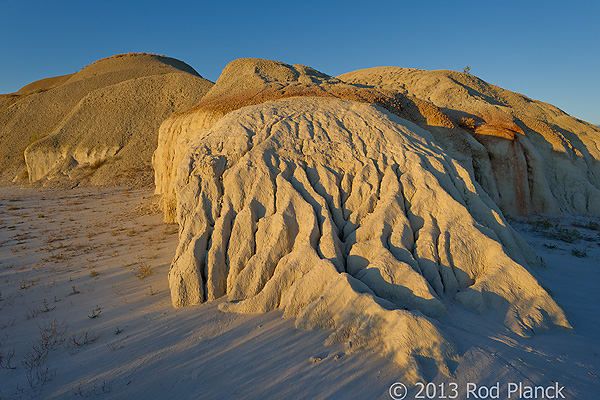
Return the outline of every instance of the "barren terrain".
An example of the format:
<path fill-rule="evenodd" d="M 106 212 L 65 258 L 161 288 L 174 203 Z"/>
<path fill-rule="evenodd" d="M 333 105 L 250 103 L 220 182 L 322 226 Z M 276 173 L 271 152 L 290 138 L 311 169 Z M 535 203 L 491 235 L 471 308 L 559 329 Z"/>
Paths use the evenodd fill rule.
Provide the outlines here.
<path fill-rule="evenodd" d="M 126 399 L 163 398 L 389 398 L 388 386 L 402 379 L 402 372 L 392 361 L 368 350 L 349 354 L 342 345 L 323 345 L 330 332 L 323 330 L 295 330 L 293 320 L 282 318 L 280 310 L 254 315 L 219 312 L 220 300 L 179 309 L 172 308 L 166 276 L 177 245 L 177 226 L 164 224 L 151 191 L 118 189 L 81 189 L 58 191 L 3 187 L 0 192 L 0 356 L 0 399 L 36 398 L 59 399 L 89 397 Z M 437 384 L 459 382 L 463 399 L 468 382 L 486 385 L 514 382 L 539 385 L 561 384 L 568 399 L 595 399 L 600 382 L 600 346 L 599 296 L 594 284 L 600 280 L 600 254 L 597 219 L 577 217 L 537 218 L 511 221 L 546 262 L 546 269 L 536 269 L 539 279 L 565 311 L 574 328 L 574 333 L 554 332 L 523 339 L 507 330 L 487 336 L 481 334 L 481 318 L 459 307 L 450 308 L 450 316 L 441 320 L 462 357 L 449 379 L 430 370 L 425 378 Z"/>

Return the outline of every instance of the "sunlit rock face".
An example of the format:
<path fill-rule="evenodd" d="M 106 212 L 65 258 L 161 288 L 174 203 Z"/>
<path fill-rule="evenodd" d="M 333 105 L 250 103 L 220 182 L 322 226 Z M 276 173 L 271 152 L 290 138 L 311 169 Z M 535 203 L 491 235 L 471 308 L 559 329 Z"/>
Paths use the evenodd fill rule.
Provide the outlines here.
<path fill-rule="evenodd" d="M 158 128 L 165 119 L 174 113 L 188 109 L 197 103 L 213 84 L 201 77 L 187 64 L 171 58 L 157 55 L 132 53 L 119 55 L 97 61 L 74 74 L 46 79 L 32 83 L 9 97 L 9 103 L 0 103 L 0 182 L 45 182 L 53 185 L 60 181 L 73 185 L 83 182 L 95 184 L 130 184 L 139 180 L 151 185 L 153 174 L 151 159 L 157 144 Z"/>
<path fill-rule="evenodd" d="M 420 125 L 431 131 L 441 145 L 467 168 L 471 169 L 476 179 L 505 213 L 516 215 L 539 213 L 551 214 L 561 212 L 600 214 L 600 131 L 597 127 L 568 115 L 556 107 L 489 84 L 474 76 L 448 70 L 432 71 L 393 67 L 378 67 L 348 73 L 339 76 L 343 81 L 374 89 L 394 91 L 432 103 L 456 126 L 453 130 L 422 120 Z"/>
<path fill-rule="evenodd" d="M 166 222 L 175 222 L 176 198 L 175 180 L 177 168 L 183 157 L 189 141 L 200 132 L 209 128 L 222 117 L 228 113 L 243 107 L 260 104 L 272 100 L 302 96 L 307 97 L 336 98 L 378 105 L 395 114 L 413 121 L 422 121 L 422 115 L 427 115 L 427 123 L 440 129 L 448 129 L 454 125 L 442 111 L 429 102 L 391 90 L 370 88 L 363 85 L 349 84 L 303 65 L 290 65 L 276 61 L 252 58 L 244 58 L 233 61 L 226 66 L 216 83 L 195 107 L 165 120 L 160 127 L 158 138 L 158 146 L 154 154 L 153 163 L 155 174 L 156 193 L 162 194 L 162 204 Z"/>
<path fill-rule="evenodd" d="M 172 302 L 177 307 L 201 303 L 227 295 L 221 310 L 252 313 L 280 309 L 300 327 L 332 329 L 329 342 L 345 341 L 353 348 L 374 347 L 393 356 L 413 380 L 420 378 L 419 358 L 433 360 L 441 372 L 449 373 L 447 364 L 458 356 L 437 320 L 447 318 L 449 305 L 455 304 L 479 314 L 489 314 L 521 336 L 556 326 L 570 328 L 562 311 L 527 270 L 541 261 L 506 223 L 499 208 L 474 179 L 471 173 L 442 149 L 430 132 L 375 105 L 331 98 L 303 96 L 246 106 L 230 112 L 209 127 L 187 132 L 189 139 L 179 162 L 171 167 L 175 172 L 176 220 L 180 227 L 180 241 L 169 275 Z"/>

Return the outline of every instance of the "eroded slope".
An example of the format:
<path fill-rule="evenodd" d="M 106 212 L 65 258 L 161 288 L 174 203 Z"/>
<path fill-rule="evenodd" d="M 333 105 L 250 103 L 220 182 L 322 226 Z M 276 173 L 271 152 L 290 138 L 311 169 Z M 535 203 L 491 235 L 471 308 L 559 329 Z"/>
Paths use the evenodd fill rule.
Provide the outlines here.
<path fill-rule="evenodd" d="M 180 242 L 168 276 L 174 306 L 197 304 L 226 295 L 229 301 L 221 309 L 239 312 L 262 312 L 279 308 L 300 327 L 333 329 L 329 341 L 348 341 L 352 348 L 375 347 L 392 355 L 413 380 L 419 378 L 419 356 L 433 360 L 441 372 L 448 373 L 447 362 L 457 357 L 435 318 L 445 315 L 448 302 L 456 302 L 480 314 L 495 309 L 509 328 L 522 335 L 556 326 L 570 327 L 563 313 L 527 270 L 540 260 L 506 223 L 497 207 L 461 165 L 444 153 L 430 133 L 409 122 L 370 105 L 336 99 L 298 97 L 241 108 L 226 115 L 208 129 L 198 130 L 192 135 L 178 168 L 175 185 Z"/>
<path fill-rule="evenodd" d="M 242 107 L 259 104 L 271 100 L 301 96 L 337 98 L 378 105 L 396 114 L 414 121 L 446 131 L 453 129 L 454 125 L 437 107 L 430 103 L 392 91 L 362 87 L 357 85 L 349 84 L 303 65 L 290 65 L 276 61 L 252 58 L 245 58 L 232 61 L 226 66 L 216 83 L 195 107 L 167 119 L 160 127 L 157 150 L 154 155 L 153 162 L 155 173 L 156 193 L 162 194 L 163 207 L 166 222 L 174 222 L 175 218 L 176 197 L 174 183 L 176 176 L 176 167 L 181 161 L 188 142 L 197 132 L 208 128 L 226 114 Z M 465 137 L 471 138 L 465 133 Z"/>
<path fill-rule="evenodd" d="M 489 84 L 474 76 L 451 71 L 431 71 L 394 67 L 378 67 L 343 74 L 338 77 L 346 82 L 404 93 L 432 103 L 478 142 L 484 150 L 474 154 L 470 149 L 457 146 L 455 136 L 435 135 L 437 139 L 464 165 L 473 164 L 476 178 L 489 194 L 505 212 L 515 215 L 525 215 L 533 213 L 556 213 L 561 211 L 600 214 L 600 129 L 588 123 L 571 117 L 556 107 Z"/>

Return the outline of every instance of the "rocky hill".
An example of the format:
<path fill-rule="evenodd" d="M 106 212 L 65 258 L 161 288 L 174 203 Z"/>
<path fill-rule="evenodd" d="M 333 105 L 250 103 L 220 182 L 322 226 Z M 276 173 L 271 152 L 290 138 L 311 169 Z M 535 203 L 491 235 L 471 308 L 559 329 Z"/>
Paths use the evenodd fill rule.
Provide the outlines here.
<path fill-rule="evenodd" d="M 280 309 L 300 327 L 332 329 L 328 343 L 342 341 L 352 348 L 373 348 L 391 355 L 414 381 L 421 378 L 422 360 L 427 359 L 444 375 L 458 355 L 440 323 L 455 304 L 485 316 L 485 325 L 496 322 L 523 336 L 556 327 L 571 329 L 563 312 L 531 274 L 542 261 L 508 225 L 499 207 L 477 181 L 473 165 L 483 165 L 491 172 L 499 169 L 485 147 L 476 140 L 472 127 L 460 124 L 460 117 L 426 99 L 391 88 L 345 82 L 309 68 L 265 60 L 243 59 L 229 63 L 216 83 L 196 107 L 168 118 L 161 126 L 154 160 L 157 192 L 163 193 L 166 219 L 180 224 L 180 242 L 168 277 L 174 306 L 187 306 L 228 296 L 221 310 L 250 313 Z"/>
<path fill-rule="evenodd" d="M 568 115 L 556 107 L 489 84 L 472 75 L 447 70 L 433 71 L 393 67 L 378 67 L 344 74 L 338 77 L 347 82 L 374 88 L 395 91 L 433 103 L 458 127 L 460 132 L 440 132 L 439 128 L 429 129 L 444 148 L 472 170 L 477 180 L 500 207 L 509 214 L 524 215 L 535 213 L 551 214 L 563 211 L 581 213 L 600 214 L 600 128 Z"/>
<path fill-rule="evenodd" d="M 14 94 L 3 96 L 0 111 L 0 179 L 5 182 L 66 181 L 70 184 L 86 181 L 96 184 L 113 184 L 127 182 L 147 182 L 152 178 L 151 156 L 156 146 L 158 125 L 172 113 L 186 109 L 197 103 L 212 85 L 185 63 L 168 57 L 146 54 L 124 54 L 97 61 L 74 74 L 41 80 L 26 86 Z"/>

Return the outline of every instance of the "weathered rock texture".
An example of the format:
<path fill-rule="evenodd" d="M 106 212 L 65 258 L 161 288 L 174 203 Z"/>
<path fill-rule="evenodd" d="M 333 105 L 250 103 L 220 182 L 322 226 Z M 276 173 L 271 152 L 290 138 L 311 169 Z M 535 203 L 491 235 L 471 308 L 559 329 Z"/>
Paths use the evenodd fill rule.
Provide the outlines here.
<path fill-rule="evenodd" d="M 582 213 L 600 214 L 600 128 L 569 116 L 556 107 L 489 84 L 471 75 L 450 71 L 429 71 L 391 67 L 380 67 L 351 72 L 337 77 L 344 81 L 376 89 L 394 91 L 429 102 L 437 106 L 433 114 L 425 110 L 422 121 L 413 120 L 431 131 L 447 151 L 472 171 L 478 181 L 503 211 L 515 215 L 525 215 L 533 213 L 556 213 L 562 211 Z M 453 123 L 454 129 L 429 122 L 431 115 L 440 120 L 439 109 Z"/>
<path fill-rule="evenodd" d="M 177 166 L 181 161 L 188 142 L 198 132 L 209 127 L 229 112 L 246 106 L 258 104 L 271 100 L 301 96 L 327 97 L 344 99 L 378 105 L 396 114 L 415 121 L 427 111 L 431 123 L 453 126 L 442 111 L 430 103 L 416 99 L 410 99 L 404 95 L 395 91 L 362 87 L 346 83 L 303 65 L 290 65 L 275 61 L 250 58 L 246 58 L 233 61 L 226 66 L 217 82 L 195 107 L 167 119 L 160 127 L 158 145 L 153 161 L 155 172 L 156 192 L 163 195 L 163 206 L 166 222 L 175 222 L 176 195 L 174 184 Z M 434 115 L 440 116 L 438 121 Z"/>
<path fill-rule="evenodd" d="M 152 153 L 156 147 L 158 127 L 163 120 L 174 113 L 188 108 L 197 103 L 212 85 L 185 63 L 171 58 L 146 54 L 127 54 L 100 60 L 74 74 L 41 80 L 28 85 L 15 94 L 4 96 L 4 109 L 0 108 L 0 177 L 3 181 L 20 180 L 38 181 L 44 179 L 64 178 L 77 181 L 88 180 L 95 184 L 129 182 L 136 179 L 147 180 L 152 176 L 151 161 Z"/>
<path fill-rule="evenodd" d="M 255 313 L 281 308 L 286 316 L 296 318 L 296 326 L 306 328 L 322 327 L 333 330 L 328 342 L 347 341 L 353 348 L 374 347 L 392 355 L 412 380 L 420 377 L 418 358 L 431 359 L 443 373 L 448 373 L 447 362 L 456 358 L 453 348 L 435 319 L 446 314 L 448 303 L 456 302 L 478 313 L 495 310 L 510 329 L 523 336 L 555 326 L 570 328 L 564 314 L 527 270 L 540 260 L 506 223 L 500 211 L 463 166 L 445 153 L 428 131 L 373 105 L 331 98 L 295 97 L 244 107 L 229 113 L 208 127 L 186 125 L 187 147 L 178 164 L 174 188 L 177 198 L 176 219 L 180 226 L 180 242 L 168 276 L 174 306 L 186 306 L 228 295 L 222 310 Z M 202 107 L 182 118 L 196 114 L 205 115 Z M 177 125 L 173 133 L 179 135 L 182 129 Z"/>

